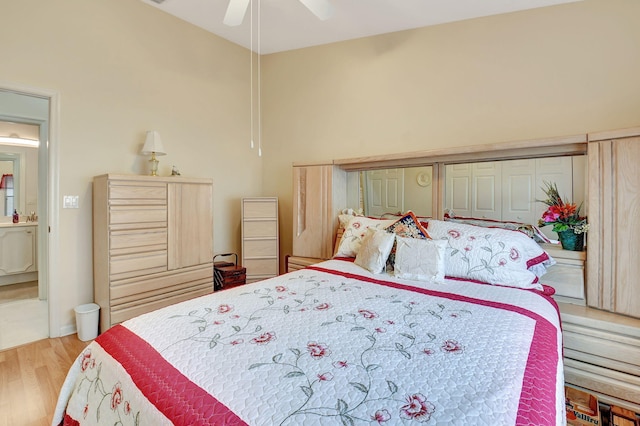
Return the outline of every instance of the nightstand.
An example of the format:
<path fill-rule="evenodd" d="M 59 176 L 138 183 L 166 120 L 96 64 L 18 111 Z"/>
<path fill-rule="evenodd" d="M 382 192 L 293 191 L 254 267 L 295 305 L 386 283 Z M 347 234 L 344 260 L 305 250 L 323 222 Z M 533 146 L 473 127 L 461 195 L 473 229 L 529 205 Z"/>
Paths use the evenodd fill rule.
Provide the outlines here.
<path fill-rule="evenodd" d="M 586 305 L 585 292 L 585 272 L 586 252 L 565 250 L 560 245 L 546 244 L 541 244 L 542 248 L 556 261 L 556 264 L 548 268 L 546 274 L 541 277 L 541 283 L 552 286 L 555 290 L 554 299 L 560 302 L 582 305 Z"/>

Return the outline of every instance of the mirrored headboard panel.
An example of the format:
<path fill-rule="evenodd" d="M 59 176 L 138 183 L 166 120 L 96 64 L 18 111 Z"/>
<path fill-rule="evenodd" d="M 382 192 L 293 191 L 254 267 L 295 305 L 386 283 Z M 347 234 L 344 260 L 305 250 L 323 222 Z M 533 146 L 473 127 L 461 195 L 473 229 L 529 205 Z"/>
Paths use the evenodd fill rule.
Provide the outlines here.
<path fill-rule="evenodd" d="M 513 221 L 536 224 L 544 209 L 544 205 L 535 201 L 544 198 L 541 188 L 545 181 L 556 182 L 562 195 L 579 204 L 586 199 L 586 155 L 587 145 L 586 134 L 568 137 L 457 148 L 380 157 L 366 157 L 348 160 L 338 160 L 333 162 L 347 171 L 347 207 L 366 215 L 378 217 L 390 213 L 406 212 L 411 209 L 416 215 L 442 219 L 446 210 L 457 216 L 474 217 Z M 557 238 L 548 230 L 548 237 Z"/>

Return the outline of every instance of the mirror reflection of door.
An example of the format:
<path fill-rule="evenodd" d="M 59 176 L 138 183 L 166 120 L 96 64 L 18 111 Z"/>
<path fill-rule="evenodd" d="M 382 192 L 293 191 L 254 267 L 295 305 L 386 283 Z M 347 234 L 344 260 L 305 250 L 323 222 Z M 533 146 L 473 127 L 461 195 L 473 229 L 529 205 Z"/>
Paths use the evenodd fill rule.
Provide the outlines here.
<path fill-rule="evenodd" d="M 365 172 L 365 183 L 366 203 L 365 210 L 369 216 L 380 217 L 386 214 L 396 214 L 404 211 L 404 170 L 400 168 L 398 169 L 389 169 L 369 171 Z"/>

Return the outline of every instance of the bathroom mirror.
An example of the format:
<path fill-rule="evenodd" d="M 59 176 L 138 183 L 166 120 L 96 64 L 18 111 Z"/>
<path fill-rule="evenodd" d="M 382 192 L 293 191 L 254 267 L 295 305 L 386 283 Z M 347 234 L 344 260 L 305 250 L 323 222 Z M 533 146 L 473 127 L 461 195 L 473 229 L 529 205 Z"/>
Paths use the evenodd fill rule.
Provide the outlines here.
<path fill-rule="evenodd" d="M 39 138 L 39 125 L 0 121 L 0 222 L 11 222 L 14 209 L 22 216 L 37 211 L 38 187 L 38 146 L 25 146 L 12 141 L 16 138 L 22 138 L 36 142 Z"/>

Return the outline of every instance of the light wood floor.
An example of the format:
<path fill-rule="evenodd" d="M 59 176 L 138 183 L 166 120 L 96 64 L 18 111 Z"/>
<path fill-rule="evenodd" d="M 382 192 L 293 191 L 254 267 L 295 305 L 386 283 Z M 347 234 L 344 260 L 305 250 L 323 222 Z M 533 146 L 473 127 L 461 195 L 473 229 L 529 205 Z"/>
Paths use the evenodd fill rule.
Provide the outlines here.
<path fill-rule="evenodd" d="M 0 426 L 8 425 L 29 426 L 50 425 L 54 411 L 59 391 L 63 383 L 69 368 L 77 357 L 90 342 L 79 341 L 76 334 L 59 338 L 47 339 L 5 350 L 0 352 Z"/>

